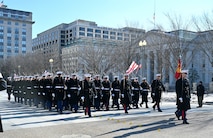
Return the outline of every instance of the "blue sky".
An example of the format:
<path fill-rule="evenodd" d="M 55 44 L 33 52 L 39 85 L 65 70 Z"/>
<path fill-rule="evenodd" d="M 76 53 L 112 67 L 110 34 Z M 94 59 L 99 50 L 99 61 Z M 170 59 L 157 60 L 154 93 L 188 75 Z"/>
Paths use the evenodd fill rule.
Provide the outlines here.
<path fill-rule="evenodd" d="M 168 26 L 167 19 L 165 15 L 167 13 L 179 15 L 187 21 L 192 15 L 196 16 L 200 16 L 204 13 L 212 13 L 213 9 L 213 4 L 212 0 L 3 0 L 4 4 L 8 6 L 8 8 L 15 9 L 32 12 L 33 14 L 33 20 L 35 23 L 33 26 L 33 39 L 38 34 L 61 23 L 69 23 L 73 21 L 78 19 L 82 19 L 91 21 L 95 21 L 99 26 L 103 26 L 115 28 L 119 28 L 127 26 L 137 27 L 149 30 L 153 29 L 154 25 L 149 22 L 153 20 L 153 14 L 155 10 L 155 20 L 157 24 L 162 24 L 165 28 Z"/>

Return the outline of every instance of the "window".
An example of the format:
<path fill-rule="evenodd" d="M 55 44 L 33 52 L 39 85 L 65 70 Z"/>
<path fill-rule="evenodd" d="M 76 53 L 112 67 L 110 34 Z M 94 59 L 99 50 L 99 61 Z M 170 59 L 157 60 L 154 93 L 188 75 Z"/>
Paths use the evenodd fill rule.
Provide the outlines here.
<path fill-rule="evenodd" d="M 91 28 L 87 28 L 87 32 L 93 32 L 93 29 Z"/>
<path fill-rule="evenodd" d="M 2 20 L 0 20 L 0 24 L 3 24 L 5 22 Z"/>
<path fill-rule="evenodd" d="M 79 31 L 85 31 L 85 28 L 83 27 L 79 27 Z"/>
<path fill-rule="evenodd" d="M 106 31 L 103 31 L 103 34 L 108 34 L 110 32 Z"/>
<path fill-rule="evenodd" d="M 122 33 L 119 33 L 116 35 L 121 36 L 122 36 Z"/>
<path fill-rule="evenodd" d="M 115 39 L 115 36 L 110 36 L 110 39 Z"/>
<path fill-rule="evenodd" d="M 96 28 L 95 33 L 101 33 L 101 30 L 97 30 Z"/>
<path fill-rule="evenodd" d="M 18 26 L 20 24 L 17 22 L 15 22 L 15 25 Z"/>
<path fill-rule="evenodd" d="M 11 25 L 11 21 L 8 21 L 7 24 L 10 25 Z"/>
<path fill-rule="evenodd" d="M 122 40 L 122 37 L 118 37 L 117 40 Z"/>
<path fill-rule="evenodd" d="M 85 36 L 85 33 L 83 32 L 79 32 L 79 36 Z"/>
<path fill-rule="evenodd" d="M 93 34 L 89 33 L 87 33 L 88 38 L 89 37 L 93 37 Z"/>
<path fill-rule="evenodd" d="M 97 38 L 101 38 L 101 35 L 99 34 L 95 34 L 96 39 Z"/>
<path fill-rule="evenodd" d="M 105 39 L 108 39 L 108 35 L 103 35 L 104 40 Z"/>
<path fill-rule="evenodd" d="M 110 32 L 110 35 L 116 35 L 116 32 Z"/>

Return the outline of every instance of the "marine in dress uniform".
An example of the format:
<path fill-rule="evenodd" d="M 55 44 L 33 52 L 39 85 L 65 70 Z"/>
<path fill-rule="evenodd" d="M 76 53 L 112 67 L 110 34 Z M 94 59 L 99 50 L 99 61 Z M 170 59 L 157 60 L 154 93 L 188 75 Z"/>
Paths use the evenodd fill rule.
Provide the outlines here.
<path fill-rule="evenodd" d="M 108 111 L 109 109 L 109 105 L 110 95 L 111 85 L 109 79 L 108 81 L 108 76 L 104 76 L 104 80 L 102 82 L 102 90 L 103 98 L 102 96 L 103 100 L 103 104 L 104 104 L 106 109 L 104 110 Z"/>
<path fill-rule="evenodd" d="M 50 73 L 48 73 L 45 79 L 44 84 L 44 91 L 46 95 L 45 94 L 46 103 L 48 110 L 51 111 L 52 109 L 52 103 L 53 99 L 52 95 L 53 91 L 53 81 Z"/>
<path fill-rule="evenodd" d="M 63 113 L 63 101 L 65 97 L 64 88 L 65 84 L 64 80 L 62 76 L 62 72 L 60 71 L 58 71 L 57 74 L 58 75 L 54 78 L 53 83 L 53 88 L 56 95 L 57 105 L 58 112 L 61 114 Z"/>
<path fill-rule="evenodd" d="M 102 84 L 100 78 L 100 76 L 99 75 L 95 75 L 95 77 L 93 83 L 95 88 L 94 91 L 94 105 L 95 109 L 99 111 L 100 110 L 101 98 L 102 92 L 101 87 L 102 89 Z"/>
<path fill-rule="evenodd" d="M 66 86 L 67 84 L 67 96 L 69 100 L 69 103 L 71 107 L 71 110 L 74 109 L 75 114 L 78 110 L 78 102 L 79 98 L 78 91 L 80 87 L 79 82 L 77 78 L 77 74 L 72 74 L 72 77 L 68 80 Z"/>
<path fill-rule="evenodd" d="M 124 110 L 127 115 L 128 111 L 127 112 L 130 102 L 131 104 L 131 83 L 128 78 L 130 77 L 126 74 L 125 73 L 124 78 L 125 79 L 121 80 L 120 91 L 121 89 L 121 102 L 123 106 Z"/>
<path fill-rule="evenodd" d="M 150 87 L 147 81 L 146 82 L 146 78 L 142 78 L 141 88 L 142 88 L 141 92 L 142 98 L 142 102 L 140 104 L 141 108 L 144 102 L 145 102 L 146 106 L 147 109 L 148 107 L 148 92 L 150 89 Z"/>
<path fill-rule="evenodd" d="M 134 107 L 139 108 L 138 106 L 140 91 L 140 85 L 138 81 L 138 79 L 136 76 L 133 80 L 131 86 L 132 84 L 132 103 Z"/>
<path fill-rule="evenodd" d="M 8 97 L 8 101 L 12 100 L 11 99 L 12 89 L 13 91 L 12 86 L 12 77 L 7 77 L 7 81 L 6 79 L 7 83 L 7 91 Z"/>
<path fill-rule="evenodd" d="M 111 96 L 112 94 L 112 106 L 110 107 L 114 108 L 114 105 L 117 106 L 118 111 L 120 109 L 119 104 L 120 89 L 120 81 L 118 80 L 118 76 L 116 76 L 115 75 L 114 80 L 112 83 L 112 89 L 111 94 L 112 92 Z"/>
<path fill-rule="evenodd" d="M 160 112 L 162 112 L 161 108 L 160 110 L 160 104 L 162 91 L 165 91 L 165 88 L 161 80 L 161 74 L 156 74 L 156 79 L 154 80 L 153 81 L 151 85 L 152 89 L 153 93 L 154 91 L 154 96 L 155 102 L 153 106 L 154 111 L 155 109 L 156 105 L 158 110 Z"/>
<path fill-rule="evenodd" d="M 93 89 L 91 80 L 89 79 L 91 79 L 91 75 L 89 74 L 85 74 L 84 77 L 85 75 L 85 79 L 80 82 L 81 92 L 81 98 L 83 102 L 83 106 L 85 107 L 85 111 L 84 113 L 90 117 L 91 117 L 91 108 L 93 97 L 92 98 L 93 94 L 92 88 Z"/>
<path fill-rule="evenodd" d="M 187 78 L 187 75 L 188 71 L 186 70 L 182 70 L 181 73 L 181 78 L 179 78 L 176 82 L 176 86 L 177 100 L 178 98 L 177 105 L 179 110 L 180 110 L 183 122 L 183 124 L 190 124 L 187 121 L 186 115 L 186 111 L 190 109 L 191 109 L 190 102 L 191 95 L 190 92 L 190 87 L 189 82 Z"/>

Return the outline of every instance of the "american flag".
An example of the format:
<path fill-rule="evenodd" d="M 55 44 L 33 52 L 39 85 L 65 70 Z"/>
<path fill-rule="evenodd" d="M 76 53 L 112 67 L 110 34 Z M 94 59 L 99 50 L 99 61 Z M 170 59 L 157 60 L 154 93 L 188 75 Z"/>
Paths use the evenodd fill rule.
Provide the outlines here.
<path fill-rule="evenodd" d="M 140 66 L 142 65 L 139 65 L 134 61 L 133 60 L 127 71 L 126 70 L 126 74 L 130 75 L 128 74 L 130 74 L 135 70 L 142 67 Z"/>

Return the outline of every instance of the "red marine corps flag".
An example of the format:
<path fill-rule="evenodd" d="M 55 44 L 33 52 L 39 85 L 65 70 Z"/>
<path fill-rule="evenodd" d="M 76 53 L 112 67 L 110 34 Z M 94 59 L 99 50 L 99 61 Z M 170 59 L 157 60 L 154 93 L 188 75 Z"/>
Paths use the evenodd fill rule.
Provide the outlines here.
<path fill-rule="evenodd" d="M 130 74 L 135 70 L 141 67 L 142 66 L 140 66 L 134 61 L 133 60 L 127 71 L 126 70 L 126 74 L 130 75 L 128 74 Z"/>
<path fill-rule="evenodd" d="M 181 67 L 182 69 L 181 60 L 179 57 L 178 61 L 178 65 L 175 73 L 175 78 L 178 79 L 179 78 L 181 74 Z"/>

